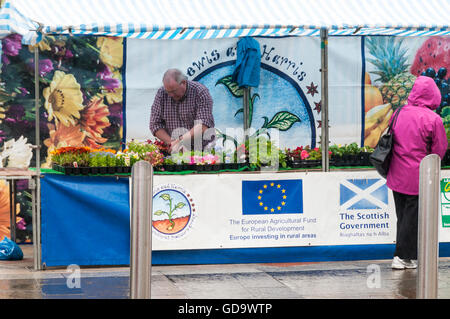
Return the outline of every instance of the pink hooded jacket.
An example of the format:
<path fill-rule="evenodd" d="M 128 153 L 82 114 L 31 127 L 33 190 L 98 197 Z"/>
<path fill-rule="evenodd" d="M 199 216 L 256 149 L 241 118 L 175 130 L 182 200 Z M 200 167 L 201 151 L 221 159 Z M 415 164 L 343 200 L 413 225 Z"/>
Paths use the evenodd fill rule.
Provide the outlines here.
<path fill-rule="evenodd" d="M 394 139 L 393 153 L 389 170 L 387 177 L 387 186 L 391 189 L 397 192 L 410 195 L 418 195 L 419 191 L 419 168 L 421 160 L 427 155 L 432 154 L 436 154 L 443 158 L 447 149 L 447 139 L 443 121 L 437 113 L 433 112 L 439 105 L 441 101 L 441 95 L 437 86 L 432 78 L 424 76 L 419 76 L 416 80 L 408 98 L 407 103 L 401 110 L 393 127 Z"/>

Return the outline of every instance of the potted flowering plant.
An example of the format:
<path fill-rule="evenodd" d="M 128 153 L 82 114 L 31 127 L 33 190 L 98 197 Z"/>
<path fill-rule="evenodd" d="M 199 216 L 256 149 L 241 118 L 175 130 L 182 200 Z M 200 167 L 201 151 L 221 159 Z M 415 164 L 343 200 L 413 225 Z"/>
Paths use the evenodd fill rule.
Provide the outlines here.
<path fill-rule="evenodd" d="M 360 161 L 361 161 L 360 165 L 363 166 L 373 166 L 371 162 L 370 161 L 370 154 L 373 153 L 374 149 L 369 146 L 365 146 L 360 149 Z"/>
<path fill-rule="evenodd" d="M 332 152 L 332 165 L 337 166 L 372 166 L 370 162 L 369 157 L 373 150 L 372 148 L 367 146 L 363 147 L 359 147 L 354 141 L 354 143 L 342 145 L 338 144 L 338 145 L 335 144 L 330 147 L 330 151 Z"/>
<path fill-rule="evenodd" d="M 63 172 L 66 174 L 74 173 L 72 174 L 79 174 L 82 167 L 84 168 L 89 166 L 89 155 L 92 150 L 88 147 L 64 147 L 51 151 L 51 156 L 52 166 L 55 170 Z M 83 173 L 89 173 L 84 171 L 83 169 Z"/>
<path fill-rule="evenodd" d="M 122 152 L 120 151 L 116 153 L 116 163 L 121 167 L 120 171 L 123 173 L 131 173 L 131 168 L 135 163 L 141 159 L 138 153 L 126 149 Z"/>
<path fill-rule="evenodd" d="M 219 165 L 215 166 L 214 165 L 219 163 L 219 156 L 211 153 L 197 152 L 192 152 L 190 158 L 190 164 L 196 166 L 197 171 L 210 171 L 219 167 L 217 166 Z"/>
<path fill-rule="evenodd" d="M 91 173 L 96 174 L 112 174 L 116 172 L 116 159 L 115 155 L 116 151 L 111 149 L 106 149 L 102 148 L 100 149 L 96 149 L 91 152 L 89 160 L 89 165 L 91 168 Z"/>
<path fill-rule="evenodd" d="M 143 160 L 148 161 L 153 167 L 157 169 L 161 169 L 162 167 L 163 162 L 164 158 L 163 154 L 161 153 L 157 147 L 156 146 L 153 150 L 145 152 L 142 157 L 143 157 Z"/>
<path fill-rule="evenodd" d="M 166 156 L 168 157 L 164 157 L 163 162 L 163 169 L 170 172 L 174 171 L 178 168 L 180 169 L 182 168 L 178 165 L 176 165 L 176 163 L 172 158 L 171 156 Z"/>
<path fill-rule="evenodd" d="M 322 155 L 322 151 L 320 147 L 318 147 L 311 149 L 310 146 L 300 146 L 293 150 L 289 149 L 286 150 L 286 156 L 289 162 L 289 166 L 293 168 L 309 168 L 319 166 L 321 165 Z M 329 154 L 331 155 L 331 151 Z"/>
<path fill-rule="evenodd" d="M 286 157 L 285 153 L 278 148 L 273 142 L 273 141 L 262 136 L 259 136 L 255 138 L 250 138 L 245 144 L 245 151 L 248 156 L 250 167 L 254 169 L 260 169 L 261 167 L 270 166 L 277 162 L 280 167 L 287 167 Z"/>

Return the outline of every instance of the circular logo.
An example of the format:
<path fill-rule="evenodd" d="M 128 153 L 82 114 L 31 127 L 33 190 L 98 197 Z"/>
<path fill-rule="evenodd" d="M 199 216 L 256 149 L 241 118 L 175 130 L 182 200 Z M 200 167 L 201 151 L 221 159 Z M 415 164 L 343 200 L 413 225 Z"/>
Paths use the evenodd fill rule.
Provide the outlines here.
<path fill-rule="evenodd" d="M 183 238 L 189 231 L 195 218 L 195 204 L 191 195 L 180 186 L 175 184 L 163 184 L 154 188 L 152 217 L 152 224 L 154 229 L 153 233 L 162 239 L 169 240 Z"/>

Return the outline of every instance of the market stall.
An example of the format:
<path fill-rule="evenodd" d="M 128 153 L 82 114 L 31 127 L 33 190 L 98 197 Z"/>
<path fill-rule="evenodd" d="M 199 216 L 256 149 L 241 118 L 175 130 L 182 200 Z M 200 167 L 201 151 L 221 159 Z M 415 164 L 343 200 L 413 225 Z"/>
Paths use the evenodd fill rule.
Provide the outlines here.
<path fill-rule="evenodd" d="M 330 147 L 334 144 L 357 142 L 360 147 L 373 142 L 375 127 L 368 126 L 371 118 L 365 100 L 373 89 L 374 79 L 365 81 L 369 71 L 381 73 L 366 62 L 365 54 L 375 55 L 372 49 L 383 45 L 366 36 L 427 37 L 447 36 L 450 32 L 445 14 L 450 4 L 439 1 L 398 1 L 393 4 L 387 1 L 283 1 L 262 1 L 256 6 L 251 1 L 191 1 L 189 8 L 177 1 L 32 1 L 7 1 L 2 9 L 3 36 L 19 33 L 23 44 L 40 44 L 43 48 L 34 50 L 35 84 L 36 140 L 39 147 L 39 121 L 45 119 L 52 127 L 47 144 L 42 145 L 40 155 L 47 156 L 58 132 L 57 123 L 39 113 L 47 97 L 41 96 L 40 79 L 39 53 L 56 47 L 55 43 L 66 42 L 65 46 L 58 46 L 59 67 L 70 57 L 67 42 L 47 37 L 66 35 L 74 47 L 94 48 L 99 52 L 95 59 L 104 61 L 111 71 L 100 74 L 110 84 L 121 78 L 123 91 L 114 91 L 123 97 L 123 126 L 122 143 L 134 138 L 146 139 L 147 126 L 141 110 L 147 107 L 160 83 L 161 71 L 178 63 L 192 79 L 205 83 L 217 96 L 218 127 L 223 134 L 227 126 L 244 128 L 238 105 L 242 105 L 242 96 L 231 91 L 229 83 L 225 81 L 236 58 L 233 48 L 238 37 L 256 37 L 261 43 L 263 87 L 252 92 L 251 101 L 259 104 L 254 110 L 254 129 L 271 128 L 280 131 L 279 148 L 320 147 L 320 164 L 315 171 L 272 173 L 215 172 L 208 175 L 156 176 L 155 187 L 172 184 L 180 194 L 180 188 L 195 195 L 203 215 L 188 221 L 199 221 L 195 227 L 188 222 L 178 235 L 167 234 L 155 243 L 154 250 L 168 253 L 197 250 L 203 253 L 219 248 L 241 253 L 251 250 L 258 256 L 265 247 L 271 254 L 292 249 L 325 251 L 374 244 L 374 248 L 392 245 L 392 231 L 375 240 L 360 235 L 350 236 L 336 234 L 328 238 L 324 235 L 336 232 L 344 222 L 342 233 L 352 228 L 352 222 L 338 221 L 334 218 L 353 220 L 357 209 L 375 209 L 373 216 L 389 216 L 389 226 L 392 230 L 392 200 L 384 194 L 384 206 L 351 208 L 344 205 L 344 199 L 351 196 L 355 182 L 361 190 L 363 180 L 382 182 L 373 171 L 330 172 Z M 286 237 L 280 245 L 267 230 L 253 231 L 248 242 L 240 223 L 263 220 L 272 214 L 246 217 L 243 201 L 244 186 L 254 179 L 259 182 L 296 181 L 301 191 L 296 198 L 303 198 L 301 211 L 294 212 L 311 221 L 302 231 L 278 233 Z M 43 223 L 42 241 L 43 261 L 48 265 L 61 265 L 67 262 L 93 264 L 98 263 L 113 264 L 126 262 L 126 243 L 122 241 L 113 246 L 123 254 L 117 259 L 116 251 L 105 260 L 82 259 L 80 255 L 57 261 L 54 254 L 61 254 L 60 248 L 51 246 L 56 225 L 52 221 L 61 219 L 61 209 L 53 210 L 61 204 L 62 192 L 55 190 L 70 182 L 77 192 L 90 177 L 73 177 L 45 174 L 42 192 L 38 178 L 37 189 L 43 201 L 42 216 L 52 216 Z M 107 185 L 118 183 L 122 199 L 119 219 L 127 220 L 127 178 L 118 179 L 102 177 Z M 386 119 L 399 92 L 386 88 L 391 100 L 380 95 L 375 106 L 383 106 L 376 120 Z M 315 206 L 327 180 L 335 180 L 329 196 L 335 199 L 329 207 Z M 399 52 L 398 60 L 404 59 L 402 44 L 387 41 L 387 51 Z M 101 145 L 105 138 L 91 129 L 88 143 Z M 127 41 L 85 40 L 93 36 L 124 37 Z M 69 242 L 76 243 L 75 223 L 72 231 L 66 228 L 63 233 Z M 119 61 L 107 58 L 116 50 L 122 50 L 124 58 Z M 200 194 L 216 188 L 217 193 L 205 202 Z M 189 190 L 196 178 L 209 187 Z M 120 238 L 125 240 L 129 224 L 121 224 Z M 108 95 L 106 105 L 115 107 L 117 96 Z M 405 69 L 391 78 L 381 80 L 380 91 Z M 59 75 L 53 70 L 45 85 L 55 81 Z M 279 214 L 280 223 L 289 223 L 289 214 Z M 193 237 L 192 241 L 176 241 L 180 234 Z M 225 203 L 234 203 L 233 209 L 225 213 Z M 333 216 L 329 225 L 313 221 L 327 220 L 327 216 Z M 91 99 L 89 106 L 95 109 L 100 103 Z M 81 191 L 80 203 L 91 192 Z M 40 175 L 39 155 L 36 160 L 37 175 Z M 220 117 L 226 113 L 233 113 L 232 119 Z M 175 260 L 162 258 L 160 263 L 171 263 Z M 89 215 L 93 204 L 82 209 Z M 218 209 L 219 213 L 211 218 L 207 214 Z M 274 105 L 282 97 L 286 105 Z M 204 236 L 214 238 L 208 246 Z M 67 16 L 67 8 L 77 14 Z M 341 206 L 352 212 L 339 212 Z M 224 226 L 224 233 L 213 231 Z M 79 122 L 70 116 L 67 122 Z M 77 134 L 69 134 L 74 142 Z M 389 193 L 384 185 L 382 194 Z M 355 252 L 352 258 L 362 257 Z M 326 254 L 319 258 L 333 258 Z M 227 219 L 215 219 L 217 215 Z M 234 105 L 231 112 L 226 108 Z M 351 113 L 350 126 L 347 121 Z"/>

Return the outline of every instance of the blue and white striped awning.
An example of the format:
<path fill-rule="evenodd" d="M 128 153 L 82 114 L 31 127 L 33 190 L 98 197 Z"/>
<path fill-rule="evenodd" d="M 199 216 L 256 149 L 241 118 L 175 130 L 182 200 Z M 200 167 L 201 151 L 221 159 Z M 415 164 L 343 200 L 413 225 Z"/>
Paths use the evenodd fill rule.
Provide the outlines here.
<path fill-rule="evenodd" d="M 0 12 L 0 37 L 12 33 L 23 34 L 25 43 L 34 43 L 39 41 L 44 34 L 104 35 L 151 39 L 200 39 L 251 36 L 319 36 L 321 28 L 327 28 L 329 35 L 382 35 L 413 36 L 450 35 L 449 20 L 450 0 L 11 0 L 7 0 Z"/>

